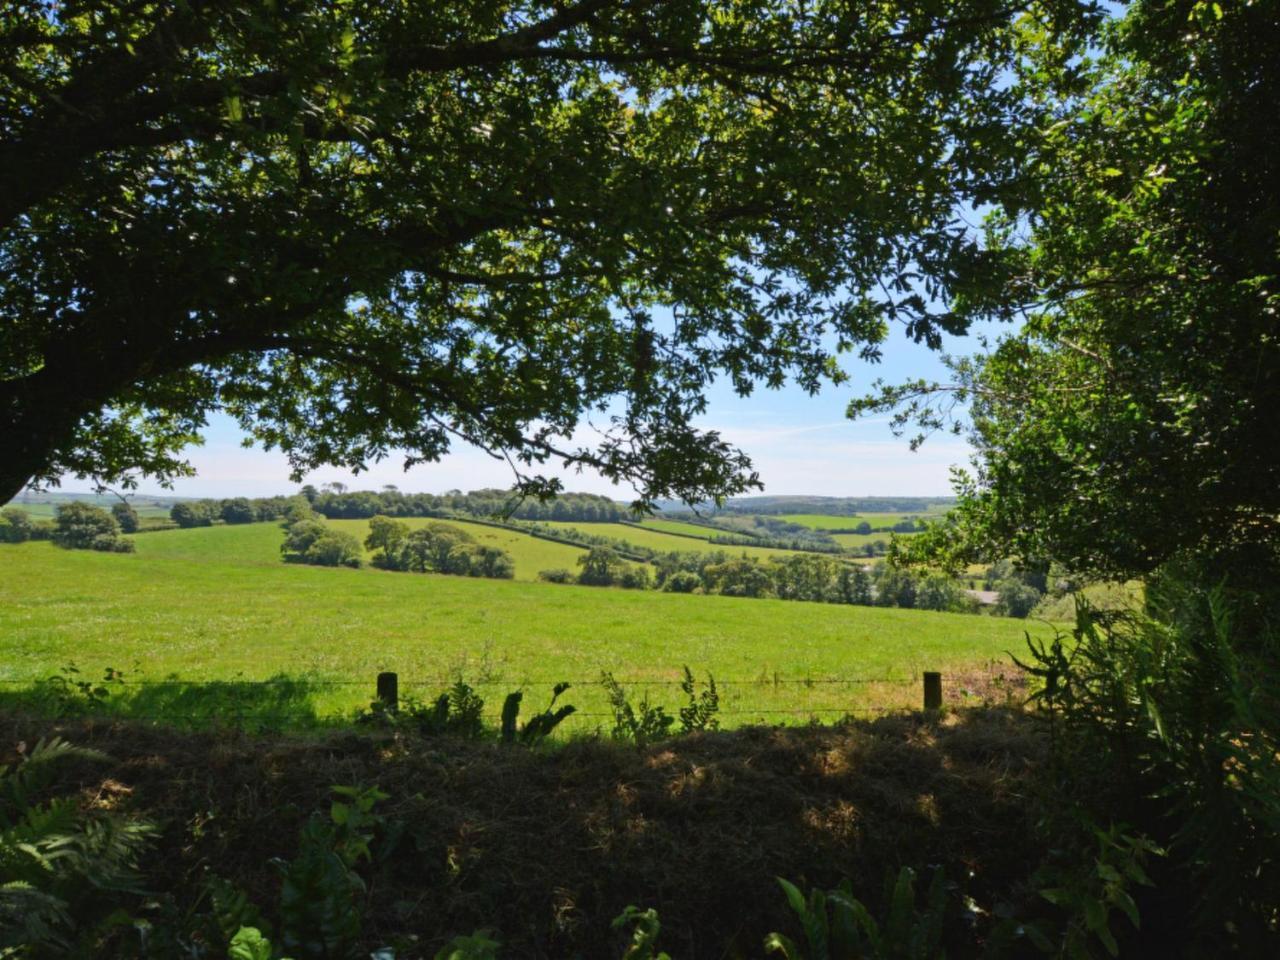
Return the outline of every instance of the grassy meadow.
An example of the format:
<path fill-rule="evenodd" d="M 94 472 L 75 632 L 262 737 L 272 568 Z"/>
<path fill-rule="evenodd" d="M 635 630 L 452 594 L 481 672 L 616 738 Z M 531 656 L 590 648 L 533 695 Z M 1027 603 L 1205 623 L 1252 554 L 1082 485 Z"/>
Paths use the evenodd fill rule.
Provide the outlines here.
<path fill-rule="evenodd" d="M 657 530 L 646 529 L 619 523 L 545 522 L 545 526 L 563 530 L 577 530 L 626 542 L 638 547 L 643 547 L 665 552 L 723 552 L 735 557 L 744 555 L 762 560 L 792 555 L 798 552 L 792 550 L 732 544 L 721 544 L 696 540 Z"/>
<path fill-rule="evenodd" d="M 223 681 L 251 714 L 261 700 L 275 709 L 305 709 L 328 715 L 369 703 L 376 672 L 390 669 L 401 674 L 403 692 L 426 698 L 458 676 L 476 685 L 496 712 L 506 691 L 524 687 L 528 706 L 541 706 L 556 680 L 576 681 L 567 701 L 579 706 L 578 728 L 607 724 L 603 691 L 594 681 L 607 670 L 675 711 L 681 664 L 720 680 L 724 724 L 807 719 L 807 713 L 918 704 L 917 672 L 930 668 L 965 677 L 1023 645 L 1024 622 L 968 615 L 528 583 L 545 564 L 569 566 L 574 549 L 525 537 L 515 582 L 291 565 L 279 561 L 280 528 L 272 523 L 156 532 L 136 537 L 136 555 L 61 550 L 44 541 L 0 546 L 0 646 L 6 695 L 71 663 L 95 679 L 108 666 L 124 671 L 130 680 Z M 148 691 L 157 712 L 209 710 L 201 692 L 176 686 Z M 293 678 L 290 689 L 255 687 L 252 682 L 279 676 Z M 507 532 L 476 525 L 476 537 Z"/>
<path fill-rule="evenodd" d="M 802 514 L 779 514 L 778 519 L 810 528 L 814 530 L 833 530 L 850 529 L 865 521 L 874 528 L 891 526 L 906 519 L 938 519 L 946 513 L 941 510 L 910 513 L 869 512 L 852 515 Z"/>

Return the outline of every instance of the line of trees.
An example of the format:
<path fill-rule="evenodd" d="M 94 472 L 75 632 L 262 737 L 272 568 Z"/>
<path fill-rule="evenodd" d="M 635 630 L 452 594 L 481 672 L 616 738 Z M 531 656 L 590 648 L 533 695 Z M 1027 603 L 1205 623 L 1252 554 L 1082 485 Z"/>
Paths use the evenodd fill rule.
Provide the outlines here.
<path fill-rule="evenodd" d="M 379 515 L 391 517 L 438 517 L 459 513 L 482 517 L 505 516 L 521 520 L 571 522 L 615 522 L 630 517 L 628 509 L 604 496 L 584 493 L 563 493 L 547 503 L 528 498 L 515 502 L 510 490 L 484 489 L 470 492 L 452 491 L 442 494 L 404 493 L 392 487 L 377 491 L 348 491 L 341 483 L 335 483 L 322 490 L 310 485 L 304 486 L 301 492 L 315 511 L 331 519 L 364 519 Z"/>
<path fill-rule="evenodd" d="M 548 582 L 731 596 L 956 612 L 977 613 L 981 605 L 953 578 L 937 572 L 919 572 L 879 563 L 870 569 L 816 553 L 803 553 L 763 560 L 743 555 L 735 557 L 726 552 L 654 554 L 652 576 L 647 566 L 628 564 L 614 548 L 598 545 L 579 558 L 579 573 L 562 568 L 539 571 L 539 578 Z M 1001 599 L 991 613 L 1025 618 L 1043 595 L 1014 572 L 1000 567 L 999 573 L 1005 577 L 997 584 Z"/>
<path fill-rule="evenodd" d="M 126 510 L 110 512 L 87 503 L 75 501 L 57 505 L 53 520 L 33 520 L 27 511 L 12 507 L 0 511 L 0 542 L 19 543 L 31 540 L 49 540 L 63 548 L 125 553 L 134 551 L 134 541 L 121 537 L 122 532 L 134 532 L 137 528 L 137 516 L 125 503 Z M 132 526 L 126 526 L 122 519 L 127 522 L 131 516 Z"/>
<path fill-rule="evenodd" d="M 379 514 L 369 519 L 370 532 L 365 541 L 365 547 L 373 553 L 373 565 L 382 569 L 422 573 L 427 572 L 498 579 L 513 579 L 515 563 L 509 553 L 498 548 L 481 544 L 467 531 L 447 523 L 433 522 L 412 530 L 405 523 Z"/>

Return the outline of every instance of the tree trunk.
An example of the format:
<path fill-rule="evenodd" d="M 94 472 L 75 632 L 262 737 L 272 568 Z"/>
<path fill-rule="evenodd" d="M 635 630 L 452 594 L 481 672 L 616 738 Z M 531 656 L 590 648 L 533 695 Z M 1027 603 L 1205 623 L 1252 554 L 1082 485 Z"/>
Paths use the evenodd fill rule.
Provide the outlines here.
<path fill-rule="evenodd" d="M 22 379 L 0 383 L 0 504 L 13 500 L 35 477 L 46 473 L 58 458 L 58 453 L 70 444 L 81 419 L 92 407 L 75 387 L 75 377 L 56 377 L 47 368 Z"/>

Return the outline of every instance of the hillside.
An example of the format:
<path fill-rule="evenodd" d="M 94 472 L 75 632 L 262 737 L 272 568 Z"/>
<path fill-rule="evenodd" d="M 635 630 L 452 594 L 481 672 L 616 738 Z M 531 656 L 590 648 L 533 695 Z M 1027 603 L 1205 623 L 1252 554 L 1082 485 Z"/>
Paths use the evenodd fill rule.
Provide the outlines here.
<path fill-rule="evenodd" d="M 43 677 L 72 660 L 89 676 L 112 666 L 138 678 L 243 681 L 285 675 L 305 681 L 295 690 L 302 708 L 325 714 L 369 702 L 375 673 L 394 668 L 425 698 L 456 677 L 483 683 L 492 710 L 506 691 L 528 681 L 531 700 L 541 701 L 556 680 L 577 681 L 570 700 L 588 713 L 604 710 L 602 691 L 594 682 L 605 669 L 621 678 L 658 682 L 657 694 L 672 705 L 682 664 L 722 680 L 727 725 L 762 719 L 804 720 L 810 710 L 837 717 L 844 710 L 919 703 L 918 670 L 932 669 L 968 677 L 1023 646 L 1024 622 L 995 618 L 891 609 L 571 586 L 290 565 L 279 562 L 280 529 L 272 523 L 165 531 L 138 536 L 136 555 L 60 550 L 46 542 L 0 546 L 0 652 L 8 679 Z M 860 682 L 803 684 L 806 679 L 853 678 Z M 873 684 L 860 681 L 888 676 L 902 683 Z"/>

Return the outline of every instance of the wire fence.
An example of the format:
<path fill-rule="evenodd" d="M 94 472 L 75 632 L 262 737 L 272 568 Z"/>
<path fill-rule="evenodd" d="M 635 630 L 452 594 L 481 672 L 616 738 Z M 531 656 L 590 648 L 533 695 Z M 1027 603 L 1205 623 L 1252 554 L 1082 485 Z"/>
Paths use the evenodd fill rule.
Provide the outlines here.
<path fill-rule="evenodd" d="M 463 681 L 458 676 L 401 676 L 386 670 L 369 679 L 301 675 L 253 679 L 234 676 L 222 679 L 132 678 L 109 671 L 98 681 L 76 670 L 43 677 L 0 677 L 0 703 L 7 701 L 61 717 L 99 716 L 157 723 L 276 728 L 346 725 L 380 706 L 384 712 L 425 707 L 460 681 L 486 700 L 480 716 L 490 723 L 499 717 L 506 693 L 545 690 L 549 700 L 554 689 L 563 685 L 588 701 L 572 714 L 571 725 L 580 729 L 585 721 L 616 721 L 616 711 L 604 708 L 603 673 L 589 678 L 551 679 L 486 675 Z M 775 673 L 713 680 L 721 701 L 715 714 L 735 726 L 747 723 L 836 720 L 847 717 L 875 717 L 912 710 L 936 711 L 949 704 L 1012 698 L 1026 690 L 1026 676 L 1003 665 L 967 672 L 912 671 L 909 675 L 786 677 Z M 612 677 L 623 691 L 635 690 L 648 702 L 658 689 L 677 689 L 687 701 L 709 689 L 706 680 L 669 676 Z M 321 713 L 316 699 L 345 701 L 344 708 Z M 560 703 L 577 699 L 569 694 Z"/>

